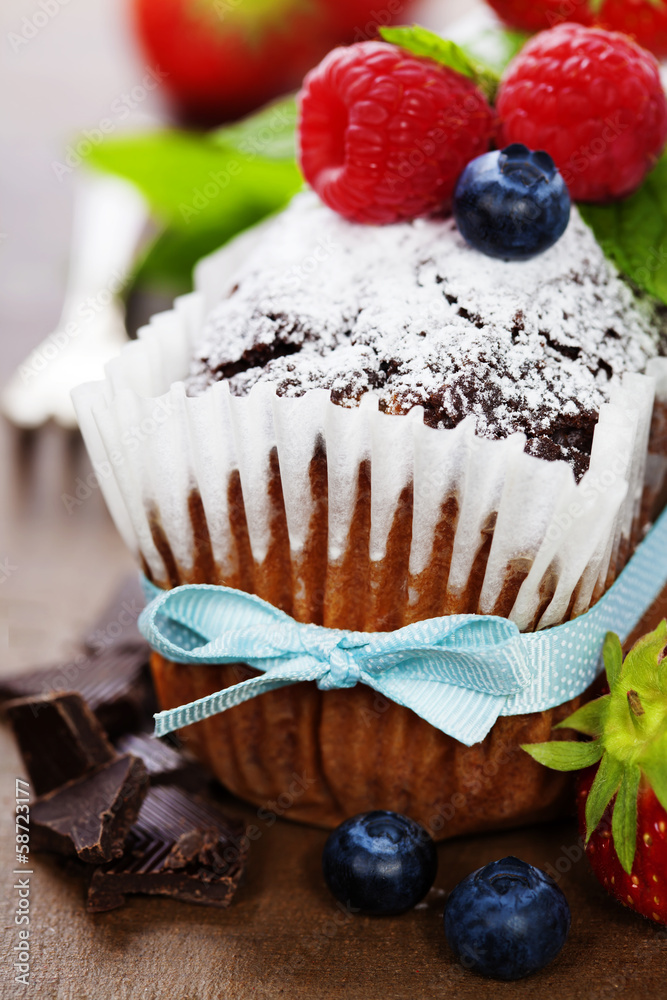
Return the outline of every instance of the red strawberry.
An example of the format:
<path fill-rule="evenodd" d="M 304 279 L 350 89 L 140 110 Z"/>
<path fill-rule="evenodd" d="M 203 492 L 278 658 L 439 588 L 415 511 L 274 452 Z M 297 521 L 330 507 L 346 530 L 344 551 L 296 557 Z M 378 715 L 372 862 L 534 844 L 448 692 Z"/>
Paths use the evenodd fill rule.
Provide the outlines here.
<path fill-rule="evenodd" d="M 596 24 L 610 30 L 619 31 L 631 36 L 641 45 L 663 59 L 667 54 L 667 3 L 662 0 L 489 0 L 490 4 L 507 24 L 524 31 L 540 31 L 570 20 L 587 25 Z"/>
<path fill-rule="evenodd" d="M 494 127 L 494 115 L 485 97 L 471 79 L 439 63 L 383 42 L 365 42 L 346 48 L 334 49 L 306 78 L 300 96 L 299 146 L 301 167 L 306 179 L 327 205 L 352 221 L 381 224 L 407 219 L 448 207 L 458 177 L 468 161 L 488 150 Z"/>
<path fill-rule="evenodd" d="M 373 0 L 132 0 L 135 25 L 148 57 L 167 75 L 164 86 L 171 94 L 179 110 L 191 119 L 215 123 L 247 113 L 275 96 L 297 88 L 305 72 L 318 62 L 333 46 L 376 36 L 380 27 L 391 23 L 414 4 L 416 0 L 391 0 L 380 5 Z"/>
<path fill-rule="evenodd" d="M 500 86 L 497 109 L 501 121 L 500 144 L 522 143 L 532 149 L 544 149 L 552 156 L 575 200 L 602 202 L 625 197 L 637 188 L 662 152 L 667 138 L 667 103 L 654 56 L 623 35 L 569 23 L 534 36 L 508 67 Z"/>
<path fill-rule="evenodd" d="M 534 32 L 545 30 L 565 21 L 574 21 L 585 24 L 592 24 L 594 19 L 588 0 L 526 0 L 488 0 L 489 4 L 506 24 L 521 31 Z"/>
<path fill-rule="evenodd" d="M 667 621 L 663 621 L 656 630 L 637 642 L 623 662 L 620 640 L 613 632 L 607 635 L 603 652 L 610 693 L 586 704 L 557 727 L 569 728 L 594 738 L 589 742 L 555 742 L 523 746 L 539 762 L 558 770 L 575 770 L 593 764 L 579 777 L 578 806 L 580 827 L 586 842 L 586 853 L 596 877 L 617 900 L 651 920 L 667 925 Z"/>

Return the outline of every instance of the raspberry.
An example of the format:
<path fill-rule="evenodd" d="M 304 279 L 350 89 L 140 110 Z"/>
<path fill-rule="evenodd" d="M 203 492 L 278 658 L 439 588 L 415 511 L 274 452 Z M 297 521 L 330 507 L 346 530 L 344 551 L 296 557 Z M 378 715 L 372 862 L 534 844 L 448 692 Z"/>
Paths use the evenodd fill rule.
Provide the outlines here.
<path fill-rule="evenodd" d="M 661 59 L 667 57 L 667 4 L 657 3 L 653 0 L 606 0 L 596 18 L 596 22 L 608 29 L 623 32 L 633 37 L 637 43 L 648 49 Z"/>
<path fill-rule="evenodd" d="M 638 187 L 659 156 L 667 138 L 667 105 L 654 57 L 623 35 L 569 23 L 534 36 L 509 66 L 500 85 L 497 107 L 500 120 L 500 144 L 521 143 L 534 150 L 544 149 L 552 156 L 575 200 L 602 202 L 627 196 Z"/>
<path fill-rule="evenodd" d="M 482 93 L 471 80 L 427 58 L 416 57 L 389 43 L 363 42 L 349 47 L 335 49 L 306 77 L 300 96 L 299 146 L 301 168 L 307 181 L 327 205 L 352 221 L 379 225 L 412 218 L 449 207 L 457 178 L 470 160 L 488 149 L 495 125 L 494 115 Z"/>
<path fill-rule="evenodd" d="M 596 24 L 607 29 L 623 32 L 661 58 L 667 57 L 667 4 L 653 0 L 605 0 L 598 6 L 590 0 L 518 0 L 488 0 L 491 6 L 507 24 L 524 31 L 540 31 L 568 21 L 589 25 Z"/>

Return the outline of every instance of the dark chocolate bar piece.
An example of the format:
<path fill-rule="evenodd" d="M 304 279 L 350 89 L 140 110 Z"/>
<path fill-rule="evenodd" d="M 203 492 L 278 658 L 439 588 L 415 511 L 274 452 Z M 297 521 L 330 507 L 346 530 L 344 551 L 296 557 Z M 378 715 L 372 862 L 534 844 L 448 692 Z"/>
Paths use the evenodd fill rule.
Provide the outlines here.
<path fill-rule="evenodd" d="M 0 676 L 0 703 L 19 698 L 50 695 L 55 692 L 79 692 L 110 736 L 146 727 L 151 721 L 152 712 L 156 711 L 155 698 L 149 671 L 149 645 L 143 641 L 139 642 L 121 643 L 109 647 L 97 655 L 81 654 L 68 663 L 39 669 L 24 673 Z"/>
<path fill-rule="evenodd" d="M 31 804 L 30 815 L 31 845 L 34 849 L 77 856 L 84 861 L 97 864 L 122 856 L 127 836 L 138 815 L 148 787 L 148 778 L 145 766 L 141 760 L 130 755 L 122 755 L 66 784 Z"/>
<path fill-rule="evenodd" d="M 115 742 L 115 746 L 119 753 L 129 753 L 142 759 L 145 764 L 152 786 L 166 783 L 179 785 L 191 791 L 203 790 L 212 777 L 200 764 L 162 740 L 147 733 L 130 733 L 120 736 Z"/>
<path fill-rule="evenodd" d="M 19 699 L 5 704 L 5 711 L 12 727 L 35 794 L 41 796 L 83 775 L 90 770 L 113 759 L 116 753 L 100 724 L 80 694 L 73 692 Z"/>
<path fill-rule="evenodd" d="M 174 786 L 161 786 L 149 789 L 136 823 L 130 832 L 123 857 L 94 871 L 89 888 L 88 909 L 92 912 L 100 912 L 123 906 L 127 894 L 156 894 L 198 904 L 225 907 L 230 904 L 244 871 L 248 848 L 248 838 L 244 836 L 244 823 L 226 817 L 213 803 L 191 795 Z"/>

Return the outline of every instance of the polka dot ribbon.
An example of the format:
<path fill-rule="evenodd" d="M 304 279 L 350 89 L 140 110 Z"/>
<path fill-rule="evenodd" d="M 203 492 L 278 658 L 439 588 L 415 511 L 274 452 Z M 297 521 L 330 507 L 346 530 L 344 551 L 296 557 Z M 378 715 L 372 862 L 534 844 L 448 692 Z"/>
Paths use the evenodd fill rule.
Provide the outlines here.
<path fill-rule="evenodd" d="M 245 663 L 260 671 L 260 675 L 178 708 L 155 714 L 157 736 L 219 713 L 267 691 L 303 681 L 315 681 L 321 690 L 351 687 L 360 682 L 408 708 L 445 733 L 469 746 L 483 739 L 498 717 L 543 711 L 583 693 L 601 670 L 601 649 L 607 631 L 616 631 L 624 641 L 667 583 L 667 510 L 660 518 L 609 591 L 588 612 L 570 622 L 534 633 L 521 634 L 514 623 L 500 616 L 454 615 L 421 621 L 392 632 L 361 633 L 300 623 L 260 598 L 235 589 L 211 585 L 185 585 L 165 592 L 143 579 L 148 602 L 138 624 L 152 648 L 173 662 L 192 664 Z"/>

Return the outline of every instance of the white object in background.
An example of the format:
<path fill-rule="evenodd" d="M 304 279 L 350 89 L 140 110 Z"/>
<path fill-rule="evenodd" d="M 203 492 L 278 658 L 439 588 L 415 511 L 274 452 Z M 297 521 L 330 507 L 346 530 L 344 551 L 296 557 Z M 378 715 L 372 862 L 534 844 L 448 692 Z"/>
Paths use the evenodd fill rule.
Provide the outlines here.
<path fill-rule="evenodd" d="M 123 305 L 118 296 L 130 272 L 138 243 L 148 218 L 148 211 L 143 198 L 133 186 L 122 180 L 103 175 L 87 174 L 81 177 L 76 193 L 69 272 L 64 306 L 58 326 L 21 364 L 0 396 L 0 408 L 11 421 L 21 427 L 35 428 L 52 419 L 66 428 L 76 429 L 76 420 L 70 396 L 71 389 L 82 381 L 101 378 L 107 361 L 117 355 L 127 340 Z"/>

